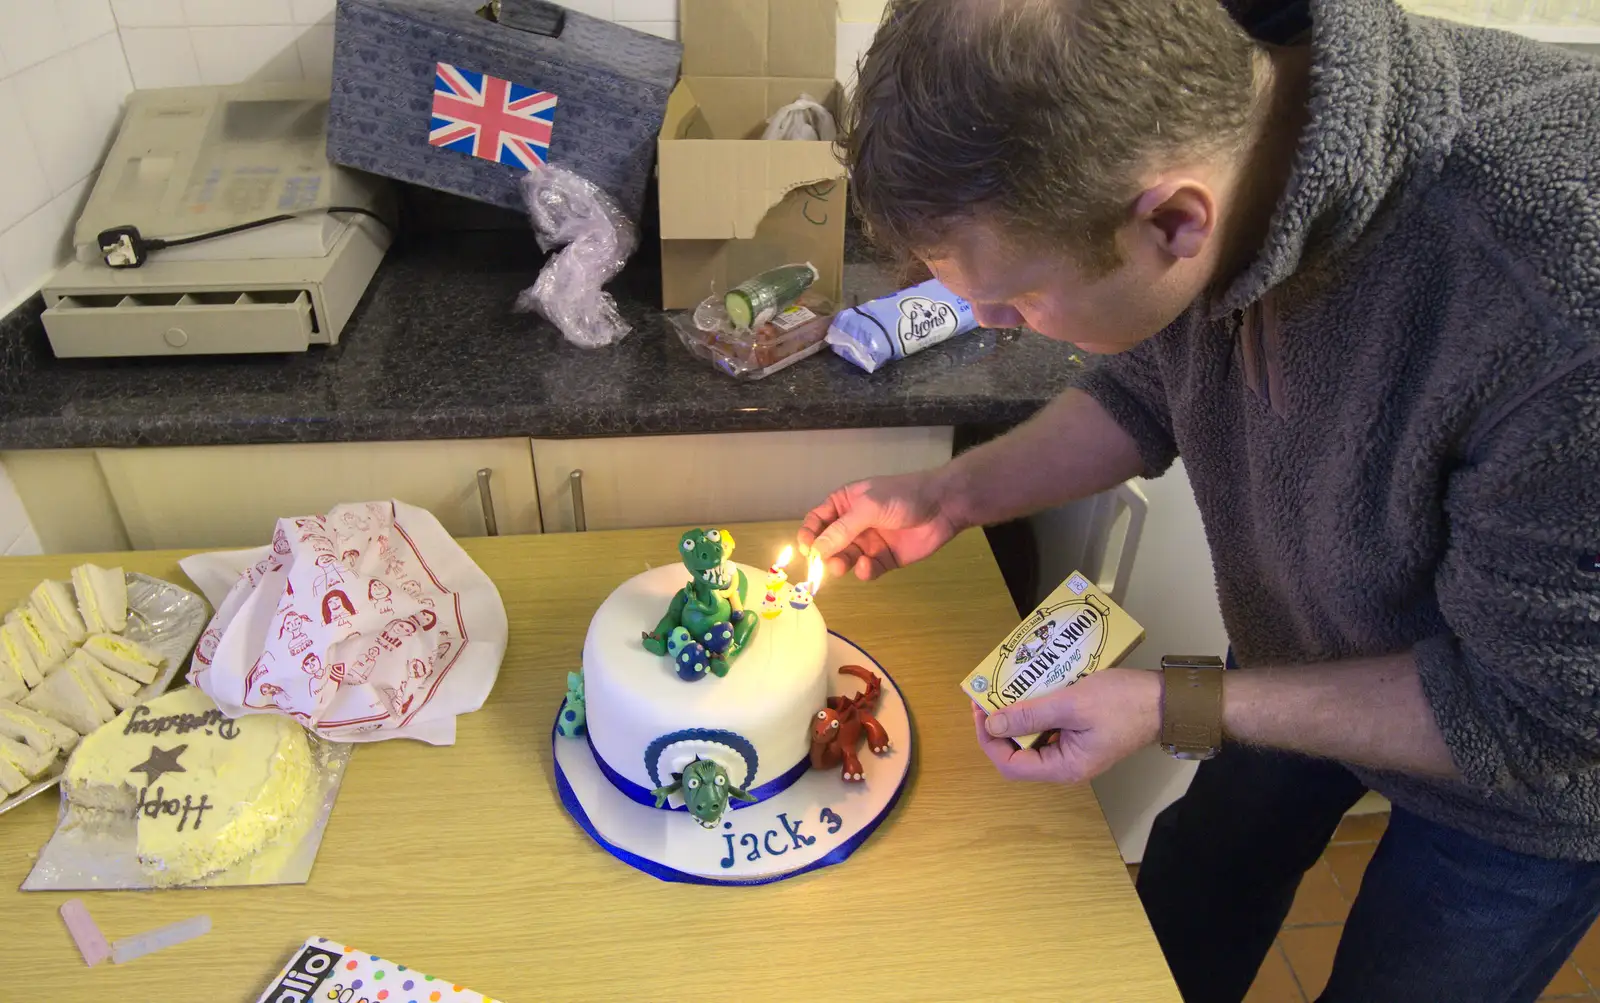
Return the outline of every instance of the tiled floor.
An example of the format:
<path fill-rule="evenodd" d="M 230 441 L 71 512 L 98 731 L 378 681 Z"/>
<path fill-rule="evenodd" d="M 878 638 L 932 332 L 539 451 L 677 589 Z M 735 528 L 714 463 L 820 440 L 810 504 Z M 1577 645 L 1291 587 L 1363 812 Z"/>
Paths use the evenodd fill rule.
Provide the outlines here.
<path fill-rule="evenodd" d="M 1329 975 L 1343 923 L 1377 843 L 1387 825 L 1388 814 L 1349 816 L 1342 824 L 1320 861 L 1305 876 L 1273 951 L 1268 955 L 1244 1003 L 1311 1003 L 1321 991 Z M 1600 1002 L 1600 924 L 1595 925 L 1540 999 Z"/>

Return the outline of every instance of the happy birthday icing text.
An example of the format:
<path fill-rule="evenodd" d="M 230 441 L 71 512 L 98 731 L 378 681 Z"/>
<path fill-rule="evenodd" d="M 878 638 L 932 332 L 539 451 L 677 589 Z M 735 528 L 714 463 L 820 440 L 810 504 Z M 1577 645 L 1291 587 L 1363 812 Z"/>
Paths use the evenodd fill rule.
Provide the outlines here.
<path fill-rule="evenodd" d="M 178 714 L 161 717 L 151 717 L 148 706 L 140 705 L 133 708 L 130 712 L 124 735 L 140 733 L 159 736 L 169 731 L 180 736 L 200 729 L 211 730 L 224 739 L 232 741 L 238 734 L 238 725 L 219 710 L 214 709 L 202 714 Z"/>
<path fill-rule="evenodd" d="M 177 831 L 182 832 L 190 820 L 190 815 L 193 811 L 193 824 L 189 829 L 196 829 L 200 827 L 204 812 L 216 806 L 209 804 L 208 795 L 203 794 L 198 802 L 192 801 L 192 795 L 185 794 L 181 802 L 176 798 L 168 799 L 164 797 L 164 787 L 158 787 L 153 798 L 147 798 L 148 787 L 141 787 L 135 809 L 135 814 L 143 813 L 147 817 L 153 819 L 164 814 L 179 817 Z"/>

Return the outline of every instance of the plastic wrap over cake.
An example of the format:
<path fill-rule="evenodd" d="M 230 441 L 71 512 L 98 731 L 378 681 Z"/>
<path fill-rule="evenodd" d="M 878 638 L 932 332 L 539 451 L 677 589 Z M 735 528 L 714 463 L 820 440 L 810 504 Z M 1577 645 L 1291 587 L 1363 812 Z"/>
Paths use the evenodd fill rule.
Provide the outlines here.
<path fill-rule="evenodd" d="M 58 827 L 23 885 L 24 890 L 122 889 L 229 886 L 303 883 L 308 879 L 352 747 L 316 739 L 288 717 L 252 716 L 233 721 L 204 693 L 189 685 L 134 705 L 84 739 L 73 752 L 64 774 Z"/>
<path fill-rule="evenodd" d="M 400 737 L 447 745 L 454 740 L 454 717 L 478 709 L 493 687 L 508 635 L 504 609 L 496 588 L 429 512 L 398 502 L 341 505 L 324 515 L 279 520 L 270 548 L 244 555 L 206 555 L 185 561 L 185 569 L 200 585 L 215 578 L 215 563 L 250 558 L 197 646 L 189 679 L 230 715 L 285 713 L 319 735 L 339 741 L 369 741 Z"/>
<path fill-rule="evenodd" d="M 139 573 L 127 573 L 125 577 L 127 592 L 127 617 L 123 637 L 146 645 L 165 659 L 158 677 L 134 691 L 139 700 L 153 699 L 169 689 L 206 625 L 208 611 L 201 597 L 171 583 Z M 65 758 L 58 758 L 33 783 L 10 798 L 0 798 L 0 815 L 58 785 L 65 767 Z"/>

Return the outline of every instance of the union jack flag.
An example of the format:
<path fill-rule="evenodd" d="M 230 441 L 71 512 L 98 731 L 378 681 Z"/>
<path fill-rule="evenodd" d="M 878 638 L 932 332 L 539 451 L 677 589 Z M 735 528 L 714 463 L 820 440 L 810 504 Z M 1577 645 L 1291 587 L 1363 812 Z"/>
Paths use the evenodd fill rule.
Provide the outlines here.
<path fill-rule="evenodd" d="M 546 163 L 558 95 L 441 62 L 437 63 L 429 144 L 529 171 Z"/>

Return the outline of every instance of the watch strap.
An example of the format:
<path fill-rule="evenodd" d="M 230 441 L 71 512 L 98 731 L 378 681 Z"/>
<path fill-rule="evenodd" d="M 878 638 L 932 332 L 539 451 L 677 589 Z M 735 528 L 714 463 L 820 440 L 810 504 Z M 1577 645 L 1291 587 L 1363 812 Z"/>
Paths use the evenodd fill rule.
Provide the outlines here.
<path fill-rule="evenodd" d="M 1160 744 L 1169 754 L 1188 759 L 1207 759 L 1219 752 L 1223 741 L 1222 703 L 1223 663 L 1219 658 L 1168 656 L 1162 659 L 1163 685 Z"/>

